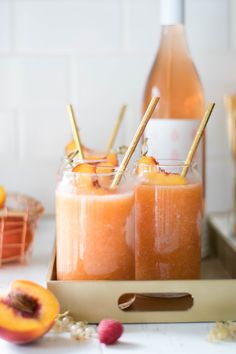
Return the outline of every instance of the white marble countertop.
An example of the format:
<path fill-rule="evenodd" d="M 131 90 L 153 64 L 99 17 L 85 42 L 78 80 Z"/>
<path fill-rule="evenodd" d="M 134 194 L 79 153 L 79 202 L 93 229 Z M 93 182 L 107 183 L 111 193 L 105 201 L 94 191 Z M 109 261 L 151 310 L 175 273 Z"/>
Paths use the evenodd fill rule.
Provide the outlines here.
<path fill-rule="evenodd" d="M 5 354 L 42 354 L 46 352 L 47 354 L 94 353 L 142 353 L 149 354 L 156 353 L 160 354 L 165 353 L 186 354 L 193 353 L 215 354 L 222 353 L 227 354 L 236 353 L 236 342 L 218 342 L 216 343 L 208 342 L 206 338 L 213 325 L 212 323 L 189 323 L 185 324 L 147 324 L 125 325 L 125 331 L 118 343 L 111 346 L 100 345 L 97 339 L 90 339 L 86 341 L 77 341 L 70 339 L 67 334 L 59 334 L 49 333 L 35 343 L 23 346 L 19 346 L 0 340 L 0 353 Z M 54 238 L 54 221 L 50 218 L 44 218 L 41 222 L 35 238 L 33 257 L 28 265 L 9 265 L 5 266 L 0 269 L 0 287 L 6 287 L 12 280 L 19 279 L 28 279 L 46 286 L 46 275 Z"/>

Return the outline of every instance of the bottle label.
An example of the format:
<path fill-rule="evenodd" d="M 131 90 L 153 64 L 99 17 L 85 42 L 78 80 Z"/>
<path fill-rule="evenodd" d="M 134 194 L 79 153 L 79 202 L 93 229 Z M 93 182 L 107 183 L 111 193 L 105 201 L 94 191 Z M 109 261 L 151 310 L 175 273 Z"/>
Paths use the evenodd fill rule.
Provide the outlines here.
<path fill-rule="evenodd" d="M 200 123 L 200 119 L 161 119 L 151 118 L 145 130 L 145 137 L 149 139 L 147 143 L 148 147 L 148 154 L 152 155 L 158 159 L 172 159 L 185 160 L 194 138 Z M 201 171 L 202 159 L 202 144 L 200 144 L 194 158 L 198 165 L 199 171 Z"/>

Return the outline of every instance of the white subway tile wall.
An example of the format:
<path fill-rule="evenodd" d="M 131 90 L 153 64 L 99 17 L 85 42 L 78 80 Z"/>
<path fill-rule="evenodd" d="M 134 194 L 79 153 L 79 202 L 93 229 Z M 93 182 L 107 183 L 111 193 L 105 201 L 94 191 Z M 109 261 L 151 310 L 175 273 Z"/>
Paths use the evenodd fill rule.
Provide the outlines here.
<path fill-rule="evenodd" d="M 0 113 L 0 157 L 1 161 L 5 159 L 5 158 L 11 160 L 15 161 L 15 159 L 18 159 L 18 140 L 16 119 L 15 115 L 11 112 L 9 111 L 5 111 L 1 110 Z M 3 175 L 7 174 L 7 171 L 1 168 L 0 179 L 2 179 Z"/>
<path fill-rule="evenodd" d="M 235 18 L 236 8 L 236 4 L 235 0 L 231 0 L 229 4 L 230 18 L 229 16 L 230 25 L 229 42 L 233 50 L 236 50 L 236 23 Z"/>
<path fill-rule="evenodd" d="M 70 138 L 70 128 L 65 106 L 69 101 L 74 104 L 83 140 L 90 147 L 101 148 L 105 145 L 114 120 L 122 103 L 128 103 L 128 111 L 117 141 L 117 145 L 128 144 L 140 117 L 140 107 L 144 84 L 158 46 L 160 35 L 159 8 L 159 0 L 0 0 L 0 156 L 1 164 L 0 183 L 6 186 L 7 190 L 25 192 L 43 201 L 47 213 L 54 213 L 54 194 L 57 170 L 64 147 Z M 203 83 L 207 100 L 216 101 L 217 106 L 207 131 L 207 207 L 209 211 L 219 211 L 230 210 L 232 203 L 232 165 L 227 139 L 223 96 L 228 93 L 236 93 L 236 0 L 186 0 L 186 29 L 190 49 Z"/>
<path fill-rule="evenodd" d="M 198 50 L 211 51 L 213 50 L 222 52 L 228 48 L 228 35 L 229 31 L 228 16 L 229 6 L 228 1 L 223 0 L 186 0 L 186 25 L 188 29 L 188 33 L 190 38 L 190 42 L 194 48 Z"/>
<path fill-rule="evenodd" d="M 120 50 L 122 46 L 122 29 L 121 22 L 122 16 L 120 0 L 66 0 L 62 1 L 52 0 L 40 0 L 36 1 L 28 0 L 19 1 L 15 0 L 15 13 L 14 17 L 15 23 L 15 44 L 16 50 L 23 52 L 46 51 L 52 52 L 57 51 L 92 51 L 103 51 Z"/>

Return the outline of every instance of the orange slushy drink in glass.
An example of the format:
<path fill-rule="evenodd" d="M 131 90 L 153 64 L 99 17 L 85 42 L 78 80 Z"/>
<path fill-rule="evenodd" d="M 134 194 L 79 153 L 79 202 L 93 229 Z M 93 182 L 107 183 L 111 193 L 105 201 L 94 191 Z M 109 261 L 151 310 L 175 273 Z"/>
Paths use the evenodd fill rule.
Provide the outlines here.
<path fill-rule="evenodd" d="M 104 166 L 101 163 L 96 165 L 87 163 L 77 165 L 72 171 L 64 171 L 60 178 L 56 192 L 56 213 L 57 243 L 56 247 L 57 251 L 57 280 L 109 280 L 134 279 L 134 187 L 133 178 L 124 172 L 120 185 L 111 190 L 110 186 L 115 173 L 114 167 Z"/>
<path fill-rule="evenodd" d="M 200 277 L 200 251 L 201 229 L 202 207 L 203 202 L 202 197 L 202 187 L 199 175 L 196 170 L 196 163 L 190 165 L 186 177 L 180 175 L 185 164 L 178 161 L 163 161 L 158 164 L 154 158 L 145 156 L 140 159 L 135 171 L 138 175 L 138 182 L 135 193 L 135 277 L 137 280 L 168 279 L 196 279 Z"/>

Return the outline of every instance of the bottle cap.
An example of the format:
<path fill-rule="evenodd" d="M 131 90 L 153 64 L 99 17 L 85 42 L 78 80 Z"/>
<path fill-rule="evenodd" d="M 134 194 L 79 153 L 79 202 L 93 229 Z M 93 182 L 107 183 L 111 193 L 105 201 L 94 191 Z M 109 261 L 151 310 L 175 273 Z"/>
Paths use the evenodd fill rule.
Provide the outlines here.
<path fill-rule="evenodd" d="M 184 0 L 161 0 L 161 25 L 172 25 L 180 23 L 184 23 Z"/>

